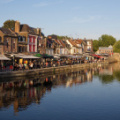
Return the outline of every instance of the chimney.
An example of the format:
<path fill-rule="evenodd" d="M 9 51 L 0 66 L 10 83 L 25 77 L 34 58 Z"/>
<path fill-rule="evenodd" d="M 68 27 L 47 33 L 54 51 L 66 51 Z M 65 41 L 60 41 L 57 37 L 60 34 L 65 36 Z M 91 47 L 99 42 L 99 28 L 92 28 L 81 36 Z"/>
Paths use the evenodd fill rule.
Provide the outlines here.
<path fill-rule="evenodd" d="M 20 32 L 20 23 L 21 22 L 17 21 L 15 23 L 15 32 L 18 33 Z"/>
<path fill-rule="evenodd" d="M 37 34 L 41 36 L 41 29 L 39 28 L 37 28 Z"/>

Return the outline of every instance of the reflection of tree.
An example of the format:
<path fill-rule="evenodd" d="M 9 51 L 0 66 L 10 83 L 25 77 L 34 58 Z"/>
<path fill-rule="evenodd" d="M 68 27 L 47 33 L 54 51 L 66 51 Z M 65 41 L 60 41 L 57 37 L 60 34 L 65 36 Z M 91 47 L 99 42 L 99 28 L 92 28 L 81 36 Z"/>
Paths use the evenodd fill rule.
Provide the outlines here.
<path fill-rule="evenodd" d="M 117 80 L 120 81 L 120 71 L 118 70 L 119 71 L 114 71 L 113 75 L 114 75 Z"/>
<path fill-rule="evenodd" d="M 107 83 L 105 84 L 113 82 L 114 78 L 114 76 L 112 75 L 100 75 L 99 77 L 102 82 L 103 83 Z"/>

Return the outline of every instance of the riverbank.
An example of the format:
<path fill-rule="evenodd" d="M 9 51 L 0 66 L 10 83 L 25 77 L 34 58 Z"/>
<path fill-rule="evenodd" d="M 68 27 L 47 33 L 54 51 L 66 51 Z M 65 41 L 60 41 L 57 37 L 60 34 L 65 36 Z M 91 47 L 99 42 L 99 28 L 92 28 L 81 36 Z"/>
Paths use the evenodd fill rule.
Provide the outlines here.
<path fill-rule="evenodd" d="M 30 78 L 34 76 L 42 76 L 54 74 L 63 73 L 69 72 L 73 72 L 80 69 L 80 70 L 83 69 L 88 68 L 99 67 L 108 65 L 110 63 L 107 61 L 103 62 L 93 63 L 88 63 L 80 64 L 70 65 L 55 67 L 43 68 L 39 69 L 27 70 L 23 71 L 25 70 L 17 71 L 1 72 L 0 75 L 0 80 L 2 80 L 2 82 L 5 78 L 22 77 L 30 77 Z"/>

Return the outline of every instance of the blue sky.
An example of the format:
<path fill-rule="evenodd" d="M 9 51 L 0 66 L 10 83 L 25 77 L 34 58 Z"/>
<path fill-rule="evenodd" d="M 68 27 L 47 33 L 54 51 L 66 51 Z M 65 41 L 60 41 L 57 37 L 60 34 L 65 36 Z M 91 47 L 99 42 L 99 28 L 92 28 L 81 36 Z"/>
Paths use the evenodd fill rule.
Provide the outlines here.
<path fill-rule="evenodd" d="M 80 38 L 97 39 L 103 34 L 108 34 L 113 36 L 119 40 L 120 38 L 120 6 L 120 0 L 0 0 L 0 26 L 2 26 L 4 21 L 11 19 L 18 20 L 23 24 L 25 23 L 33 27 L 38 27 L 42 28 L 43 33 L 47 36 L 47 35 L 52 34 L 65 35 L 76 38 Z"/>

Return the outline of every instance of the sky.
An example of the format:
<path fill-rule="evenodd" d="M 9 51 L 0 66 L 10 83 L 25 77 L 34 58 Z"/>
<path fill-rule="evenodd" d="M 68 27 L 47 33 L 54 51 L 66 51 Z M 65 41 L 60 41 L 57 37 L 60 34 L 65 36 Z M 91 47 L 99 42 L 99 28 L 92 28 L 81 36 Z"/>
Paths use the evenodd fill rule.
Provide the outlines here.
<path fill-rule="evenodd" d="M 42 29 L 42 31 L 45 35 L 45 36 L 53 34 L 69 36 L 70 37 L 84 39 L 82 38 L 93 39 L 98 39 L 102 34 L 106 34 L 114 36 L 117 40 L 120 40 L 120 0 L 0 0 L 0 26 L 2 27 L 4 22 L 9 19 L 18 20 L 19 20 L 21 24 L 28 24 L 29 26 L 37 28 L 37 27 Z"/>

